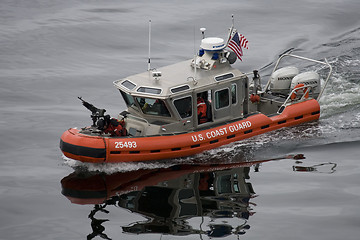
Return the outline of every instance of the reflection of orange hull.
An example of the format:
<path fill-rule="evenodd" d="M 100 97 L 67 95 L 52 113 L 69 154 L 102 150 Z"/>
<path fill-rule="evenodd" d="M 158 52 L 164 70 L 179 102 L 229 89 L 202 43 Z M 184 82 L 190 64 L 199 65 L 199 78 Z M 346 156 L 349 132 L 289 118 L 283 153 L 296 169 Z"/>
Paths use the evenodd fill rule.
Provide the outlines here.
<path fill-rule="evenodd" d="M 93 175 L 87 177 L 83 177 L 73 173 L 66 177 L 61 180 L 63 190 L 63 194 L 73 203 L 78 204 L 100 204 L 111 197 L 117 194 L 122 194 L 140 189 L 147 184 L 151 185 L 153 183 L 148 181 L 147 176 L 150 174 L 154 174 L 158 171 L 154 170 L 148 170 L 144 169 L 134 172 L 117 173 L 110 175 L 101 174 Z M 143 183 L 142 179 L 146 179 Z"/>
<path fill-rule="evenodd" d="M 250 162 L 245 162 L 228 164 L 208 165 L 179 165 L 168 168 L 160 169 L 142 169 L 130 172 L 120 172 L 109 175 L 101 174 L 86 176 L 79 175 L 75 172 L 65 177 L 61 180 L 62 192 L 72 203 L 84 205 L 89 204 L 100 204 L 114 196 L 128 193 L 134 191 L 140 191 L 147 186 L 154 186 L 161 182 L 168 181 L 179 178 L 184 175 L 194 173 L 211 172 L 243 167 L 249 167 L 253 165 L 279 159 L 268 159 L 270 160 L 265 160 Z"/>
<path fill-rule="evenodd" d="M 93 136 L 82 134 L 76 129 L 70 129 L 64 132 L 61 138 L 60 146 L 65 156 L 79 161 L 96 163 L 111 162 L 146 161 L 152 160 L 168 159 L 193 155 L 201 152 L 207 150 L 267 132 L 284 127 L 288 127 L 318 119 L 320 114 L 320 107 L 317 101 L 313 99 L 307 101 L 287 106 L 281 114 L 272 117 L 268 117 L 262 114 L 253 115 L 241 120 L 204 130 L 182 134 L 162 136 L 140 137 L 111 137 Z"/>

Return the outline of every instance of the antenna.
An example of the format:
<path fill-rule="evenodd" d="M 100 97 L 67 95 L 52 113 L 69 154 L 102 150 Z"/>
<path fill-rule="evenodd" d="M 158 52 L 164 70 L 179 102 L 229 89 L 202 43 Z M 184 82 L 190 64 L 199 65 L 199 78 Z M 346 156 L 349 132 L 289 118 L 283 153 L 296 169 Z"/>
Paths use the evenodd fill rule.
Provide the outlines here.
<path fill-rule="evenodd" d="M 194 32 L 193 36 L 194 40 L 194 57 L 191 64 L 194 68 L 194 75 L 192 76 L 190 76 L 186 79 L 188 80 L 192 80 L 194 85 L 196 85 L 197 84 L 196 75 L 197 68 L 196 63 L 197 57 L 195 44 L 196 40 L 195 33 L 195 25 L 194 27 Z"/>
<path fill-rule="evenodd" d="M 197 82 L 196 76 L 197 70 L 196 62 L 197 60 L 196 48 L 195 46 L 196 42 L 195 29 L 195 25 L 194 27 L 194 82 Z"/>
<path fill-rule="evenodd" d="M 151 50 L 150 52 L 151 48 L 151 20 L 149 20 L 149 39 L 148 48 L 149 46 L 148 53 L 148 71 L 150 71 L 151 67 L 151 63 L 150 58 Z"/>

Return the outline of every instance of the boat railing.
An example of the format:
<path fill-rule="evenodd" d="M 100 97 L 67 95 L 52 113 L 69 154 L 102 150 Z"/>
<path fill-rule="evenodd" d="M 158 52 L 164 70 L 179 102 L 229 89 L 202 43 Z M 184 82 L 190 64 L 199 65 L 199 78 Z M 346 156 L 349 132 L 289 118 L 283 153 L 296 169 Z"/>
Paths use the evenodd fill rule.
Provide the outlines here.
<path fill-rule="evenodd" d="M 329 68 L 329 71 L 327 76 L 325 80 L 324 86 L 322 87 L 318 96 L 316 100 L 319 101 L 327 85 L 329 80 L 332 73 L 332 66 L 331 66 L 326 58 L 322 61 L 312 59 L 296 55 L 290 53 L 286 53 L 286 54 L 281 55 L 277 61 L 273 70 L 270 76 L 276 71 L 279 65 L 281 60 L 285 57 L 291 57 L 296 58 L 302 60 L 313 62 L 319 64 L 324 65 Z M 271 76 L 264 89 L 264 90 L 266 93 L 269 89 L 271 81 Z"/>
<path fill-rule="evenodd" d="M 313 88 L 312 86 L 301 86 L 303 87 L 298 87 L 293 89 L 288 96 L 277 112 L 279 115 L 284 110 L 286 106 L 290 105 L 296 101 L 296 102 L 300 102 L 309 98 L 309 97 L 311 93 L 311 97 L 314 95 Z M 302 90 L 303 93 L 301 94 L 298 93 Z M 291 96 L 296 96 L 296 98 L 295 98 Z"/>

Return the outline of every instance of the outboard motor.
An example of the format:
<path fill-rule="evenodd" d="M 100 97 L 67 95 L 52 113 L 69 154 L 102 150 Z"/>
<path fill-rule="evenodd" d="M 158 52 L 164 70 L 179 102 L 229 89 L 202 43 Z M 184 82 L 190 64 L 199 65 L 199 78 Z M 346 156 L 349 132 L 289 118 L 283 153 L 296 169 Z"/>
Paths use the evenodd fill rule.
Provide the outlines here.
<path fill-rule="evenodd" d="M 285 95 L 289 94 L 290 90 L 290 86 L 294 77 L 299 74 L 299 72 L 298 68 L 291 66 L 287 66 L 289 67 L 284 67 L 277 70 L 273 72 L 270 78 L 270 88 L 272 93 Z"/>
<path fill-rule="evenodd" d="M 321 87 L 320 78 L 319 74 L 315 72 L 311 71 L 310 71 L 308 72 L 301 73 L 297 75 L 292 79 L 290 88 L 293 90 L 295 86 L 299 84 L 303 84 L 306 86 L 310 86 L 313 88 L 311 89 L 310 90 L 310 97 L 312 92 L 313 94 L 314 99 L 315 98 L 319 95 Z"/>

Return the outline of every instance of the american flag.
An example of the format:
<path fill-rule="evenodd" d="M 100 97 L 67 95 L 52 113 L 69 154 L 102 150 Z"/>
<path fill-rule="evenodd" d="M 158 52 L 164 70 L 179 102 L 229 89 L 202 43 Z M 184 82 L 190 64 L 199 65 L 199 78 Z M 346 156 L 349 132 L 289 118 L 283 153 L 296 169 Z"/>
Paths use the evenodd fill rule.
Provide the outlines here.
<path fill-rule="evenodd" d="M 246 38 L 241 34 L 240 34 L 234 29 L 233 34 L 232 32 L 232 37 L 230 36 L 231 39 L 230 40 L 228 44 L 228 47 L 235 52 L 238 58 L 242 61 L 242 58 L 241 58 L 243 55 L 242 47 L 248 49 L 248 42 Z"/>

